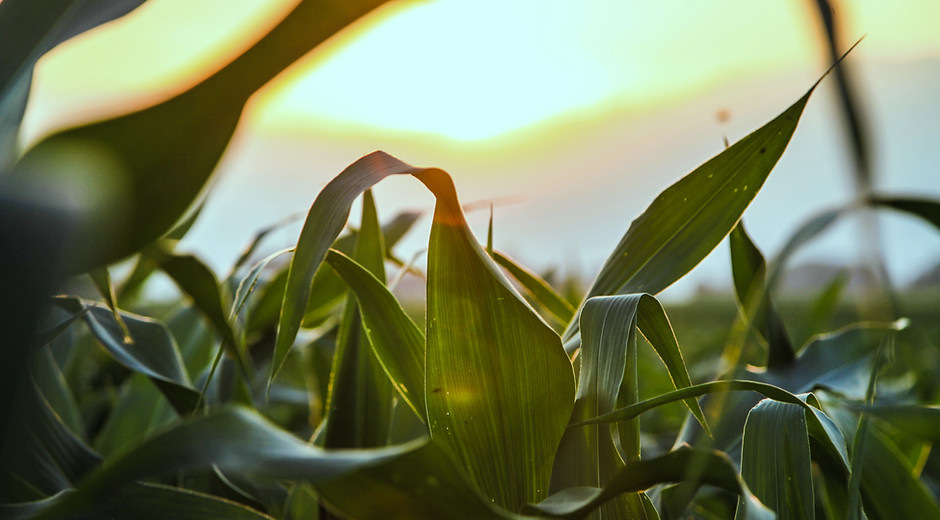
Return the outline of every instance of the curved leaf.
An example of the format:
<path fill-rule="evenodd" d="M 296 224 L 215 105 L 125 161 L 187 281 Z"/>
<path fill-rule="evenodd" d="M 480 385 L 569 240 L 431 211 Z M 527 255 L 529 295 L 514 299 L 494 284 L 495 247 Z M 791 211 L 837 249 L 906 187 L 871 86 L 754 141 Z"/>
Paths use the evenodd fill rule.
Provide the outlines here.
<path fill-rule="evenodd" d="M 179 469 L 205 468 L 215 465 L 223 470 L 277 479 L 319 482 L 338 477 L 360 468 L 390 460 L 421 447 L 425 440 L 394 447 L 366 450 L 350 450 L 328 451 L 311 446 L 275 426 L 256 413 L 243 408 L 227 408 L 205 416 L 187 420 L 109 460 L 81 481 L 76 491 L 51 504 L 42 517 L 53 518 L 62 513 L 90 507 L 122 485 L 145 477 L 161 475 Z"/>
<path fill-rule="evenodd" d="M 351 518 L 379 518 L 393 520 L 406 520 L 426 518 L 445 518 L 457 520 L 518 519 L 523 518 L 497 507 L 481 496 L 478 490 L 468 484 L 466 478 L 457 468 L 447 453 L 433 442 L 427 442 L 422 446 L 388 462 L 362 468 L 349 475 L 317 484 L 317 489 L 332 508 Z"/>
<path fill-rule="evenodd" d="M 584 517 L 603 503 L 622 493 L 640 491 L 661 483 L 690 482 L 712 485 L 741 495 L 737 518 L 760 520 L 776 519 L 775 515 L 751 494 L 744 482 L 740 480 L 733 462 L 724 454 L 720 452 L 682 448 L 659 457 L 629 463 L 616 474 L 604 488 L 580 487 L 570 488 L 554 495 L 539 503 L 528 505 L 524 512 L 552 517 L 576 519 Z"/>
<path fill-rule="evenodd" d="M 391 292 L 373 275 L 353 260 L 338 251 L 330 249 L 325 260 L 343 279 L 357 296 L 362 316 L 363 326 L 378 360 L 405 403 L 426 423 L 427 417 L 425 394 L 425 339 L 423 333 L 402 308 Z"/>
<path fill-rule="evenodd" d="M 585 298 L 614 293 L 657 293 L 683 276 L 702 260 L 732 229 L 763 183 L 787 146 L 808 99 L 814 89 L 815 84 L 805 95 L 774 119 L 694 170 L 661 193 L 645 211 L 632 222 L 629 229 L 609 256 Z M 576 319 L 569 326 L 564 337 L 566 341 L 574 337 L 577 331 Z"/>
<path fill-rule="evenodd" d="M 125 188 L 123 218 L 102 220 L 94 238 L 74 245 L 69 271 L 80 272 L 113 262 L 134 252 L 168 232 L 201 194 L 238 123 L 244 105 L 253 93 L 310 50 L 361 16 L 382 4 L 383 0 L 326 1 L 302 0 L 266 35 L 230 63 L 187 91 L 154 106 L 112 119 L 62 131 L 46 138 L 28 151 L 4 180 L 4 188 L 17 187 L 17 193 L 28 192 L 38 183 L 49 182 L 72 166 L 69 154 L 90 152 L 114 162 L 116 167 L 108 184 Z M 68 194 L 80 201 L 85 199 L 77 186 Z M 56 168 L 47 168 L 51 159 Z M 35 195 L 43 200 L 48 194 Z"/>
<path fill-rule="evenodd" d="M 193 388 L 186 372 L 176 343 L 166 327 L 161 323 L 144 317 L 126 313 L 120 313 L 127 327 L 132 341 L 128 342 L 121 327 L 115 320 L 110 310 L 97 306 L 88 306 L 83 318 L 89 329 L 101 345 L 107 350 L 116 361 L 129 369 L 146 375 L 154 382 L 178 412 L 182 414 L 187 414 L 193 411 L 198 403 L 199 393 Z M 57 298 L 54 303 L 74 313 L 80 312 L 86 306 L 82 300 Z"/>
<path fill-rule="evenodd" d="M 766 263 L 763 256 L 751 239 L 744 227 L 743 222 L 739 222 L 729 236 L 734 284 L 738 302 L 743 313 L 750 318 L 750 322 L 754 328 L 766 342 L 768 347 L 767 368 L 774 368 L 786 365 L 794 360 L 794 351 L 783 322 L 778 314 L 766 285 Z"/>
<path fill-rule="evenodd" d="M 491 255 L 498 264 L 504 268 L 542 305 L 554 316 L 563 323 L 568 323 L 574 317 L 575 309 L 563 298 L 544 280 L 502 253 L 495 251 Z"/>
<path fill-rule="evenodd" d="M 141 5 L 145 0 L 100 0 L 93 2 L 78 0 L 54 0 L 39 2 L 28 0 L 6 0 L 0 8 L 0 64 L 0 177 L 17 157 L 16 143 L 22 118 L 27 104 L 34 65 L 41 56 L 62 42 L 94 27 L 124 15 Z"/>
<path fill-rule="evenodd" d="M 760 499 L 782 519 L 815 519 L 815 503 L 808 428 L 805 409 L 797 405 L 764 399 L 748 412 L 744 428 L 741 461 L 741 475 L 755 495 Z"/>
<path fill-rule="evenodd" d="M 540 500 L 548 491 L 552 459 L 573 407 L 574 383 L 573 371 L 557 335 L 519 295 L 469 231 L 450 176 L 440 170 L 426 170 L 415 174 L 437 197 L 428 253 L 427 352 L 427 395 L 428 417 L 432 438 L 447 447 L 486 496 L 510 511 L 518 511 L 526 503 Z"/>

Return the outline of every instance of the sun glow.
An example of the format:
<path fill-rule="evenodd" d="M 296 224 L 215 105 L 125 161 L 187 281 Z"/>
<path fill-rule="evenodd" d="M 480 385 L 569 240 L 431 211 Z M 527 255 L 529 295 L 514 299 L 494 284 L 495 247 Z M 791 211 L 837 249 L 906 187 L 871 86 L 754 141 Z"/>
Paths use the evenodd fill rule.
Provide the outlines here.
<path fill-rule="evenodd" d="M 780 72 L 800 66 L 819 72 L 824 60 L 809 2 L 732 0 L 704 3 L 670 0 L 655 2 L 625 2 L 618 0 L 439 0 L 390 2 L 307 57 L 258 96 L 251 122 L 264 130 L 297 132 L 312 127 L 400 136 L 415 135 L 462 142 L 484 142 L 530 131 L 548 121 L 588 117 L 618 108 L 648 108 L 744 78 Z M 31 101 L 33 106 L 23 130 L 27 141 L 55 127 L 118 113 L 178 92 L 248 46 L 299 0 L 150 0 L 131 15 L 65 45 L 41 61 Z M 940 3 L 907 2 L 891 6 L 872 0 L 853 2 L 846 39 L 870 33 L 856 54 L 887 52 L 940 52 L 940 36 L 927 21 L 940 17 Z"/>

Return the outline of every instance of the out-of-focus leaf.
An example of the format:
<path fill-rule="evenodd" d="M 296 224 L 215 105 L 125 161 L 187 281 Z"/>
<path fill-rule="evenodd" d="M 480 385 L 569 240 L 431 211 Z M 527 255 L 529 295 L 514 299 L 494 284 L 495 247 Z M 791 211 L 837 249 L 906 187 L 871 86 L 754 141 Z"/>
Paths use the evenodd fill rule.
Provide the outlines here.
<path fill-rule="evenodd" d="M 382 152 L 374 152 L 354 162 L 324 187 L 309 210 L 290 267 L 283 299 L 269 382 L 275 377 L 296 337 L 302 322 L 315 274 L 330 247 L 339 235 L 348 218 L 352 203 L 360 194 L 389 175 L 414 173 L 419 170 Z"/>
<path fill-rule="evenodd" d="M 806 392 L 821 387 L 839 391 L 846 395 L 859 398 L 864 397 L 867 388 L 874 355 L 884 335 L 905 326 L 903 322 L 889 324 L 865 323 L 855 325 L 836 332 L 818 337 L 808 345 L 792 364 L 777 370 L 768 370 L 764 372 L 749 372 L 748 378 L 772 384 L 796 393 Z"/>
<path fill-rule="evenodd" d="M 64 149 L 93 150 L 96 156 L 111 158 L 117 166 L 113 183 L 126 189 L 124 201 L 125 218 L 103 221 L 94 241 L 77 244 L 69 268 L 71 272 L 80 272 L 113 262 L 134 252 L 168 232 L 201 194 L 238 123 L 243 107 L 251 95 L 288 66 L 341 29 L 381 4 L 384 0 L 358 0 L 339 2 L 302 0 L 271 31 L 233 61 L 187 91 L 151 107 L 112 119 L 62 131 L 46 138 L 28 151 L 5 179 L 5 184 L 26 190 L 63 172 L 38 167 L 54 158 L 71 166 L 61 155 Z"/>
<path fill-rule="evenodd" d="M 775 515 L 750 493 L 745 483 L 739 479 L 736 467 L 726 455 L 720 452 L 682 448 L 659 457 L 629 463 L 616 474 L 604 488 L 582 487 L 569 488 L 553 495 L 539 503 L 528 505 L 524 512 L 552 517 L 576 519 L 584 517 L 600 505 L 621 493 L 645 490 L 657 484 L 688 481 L 715 486 L 742 495 L 736 518 L 752 520 L 776 519 Z"/>
<path fill-rule="evenodd" d="M 341 448 L 382 446 L 388 443 L 394 392 L 388 379 L 373 353 L 368 334 L 364 331 L 355 297 L 350 295 L 344 310 L 335 349 L 325 413 L 326 426 L 322 441 L 324 447 Z M 385 249 L 374 200 L 370 190 L 366 190 L 363 195 L 361 226 L 353 253 L 358 262 L 383 284 L 385 277 L 384 267 Z"/>
<path fill-rule="evenodd" d="M 905 457 L 889 438 L 875 428 L 868 428 L 866 440 L 863 444 L 864 453 L 862 457 L 861 474 L 861 488 L 866 514 L 870 520 L 888 520 L 900 518 L 940 518 L 940 505 L 921 480 L 915 477 L 913 469 Z"/>
<path fill-rule="evenodd" d="M 82 480 L 74 493 L 70 493 L 44 511 L 42 518 L 56 518 L 64 512 L 70 513 L 93 506 L 120 486 L 132 481 L 181 469 L 205 468 L 215 465 L 225 471 L 283 480 L 307 480 L 315 483 L 339 477 L 360 468 L 397 458 L 422 446 L 426 441 L 379 449 L 327 451 L 314 447 L 278 428 L 256 413 L 243 408 L 226 408 L 202 417 L 189 419 L 109 460 Z"/>
<path fill-rule="evenodd" d="M 796 405 L 765 399 L 752 408 L 748 414 L 744 429 L 741 462 L 741 473 L 754 495 L 775 512 L 780 519 L 815 519 L 815 507 L 808 428 L 804 409 Z"/>
<path fill-rule="evenodd" d="M 190 490 L 149 483 L 132 483 L 116 489 L 101 500 L 80 511 L 70 511 L 69 518 L 82 519 L 106 519 L 164 520 L 171 518 L 175 520 L 215 520 L 219 519 L 246 520 L 272 520 L 274 518 L 236 502 L 219 497 Z M 66 491 L 48 499 L 29 503 L 0 506 L 0 518 L 7 520 L 25 520 L 34 518 L 44 510 L 68 499 L 72 491 Z"/>
<path fill-rule="evenodd" d="M 116 361 L 130 369 L 150 377 L 179 413 L 184 414 L 190 413 L 196 406 L 199 394 L 192 386 L 183 365 L 178 348 L 172 336 L 163 324 L 148 318 L 127 313 L 121 313 L 131 335 L 132 342 L 125 341 L 125 335 L 109 310 L 98 306 L 90 306 L 83 316 L 84 320 L 94 336 Z M 78 312 L 86 304 L 76 299 L 60 299 L 55 300 L 57 304 L 72 312 Z"/>
<path fill-rule="evenodd" d="M 343 279 L 357 296 L 362 314 L 363 327 L 371 343 L 377 358 L 405 403 L 420 417 L 426 421 L 425 380 L 425 341 L 424 334 L 405 312 L 392 293 L 373 275 L 350 258 L 335 250 L 330 250 L 326 258 L 327 262 Z"/>
<path fill-rule="evenodd" d="M 940 201 L 929 199 L 906 197 L 881 197 L 877 196 L 871 198 L 869 202 L 877 207 L 881 207 L 888 208 L 912 214 L 924 220 L 940 230 Z"/>
<path fill-rule="evenodd" d="M 767 368 L 775 368 L 789 364 L 794 359 L 794 351 L 782 320 L 777 312 L 766 285 L 766 263 L 763 256 L 751 239 L 744 227 L 743 222 L 739 222 L 729 236 L 734 284 L 741 311 L 768 345 Z"/>
<path fill-rule="evenodd" d="M 17 157 L 16 143 L 22 118 L 26 107 L 34 65 L 41 56 L 64 41 L 101 24 L 122 16 L 139 6 L 145 0 L 100 0 L 93 2 L 78 0 L 52 0 L 37 3 L 29 0 L 6 0 L 0 8 L 0 64 L 0 177 L 11 166 Z"/>
<path fill-rule="evenodd" d="M 254 265 L 245 277 L 239 282 L 233 299 L 232 310 L 230 314 L 230 319 L 239 314 L 242 308 L 247 301 L 248 297 L 253 291 L 264 269 L 274 260 L 285 254 L 293 252 L 294 248 L 287 248 L 272 253 Z"/>
<path fill-rule="evenodd" d="M 158 263 L 161 269 L 169 275 L 183 292 L 191 297 L 196 306 L 203 312 L 216 329 L 222 339 L 224 346 L 246 374 L 249 373 L 245 356 L 241 349 L 241 344 L 233 329 L 224 306 L 218 280 L 211 270 L 197 258 L 191 255 L 178 255 L 165 251 L 154 252 L 154 258 Z"/>
<path fill-rule="evenodd" d="M 791 393 L 781 388 L 769 384 L 745 380 L 720 380 L 686 387 L 595 417 L 576 423 L 570 424 L 569 429 L 587 425 L 629 420 L 647 411 L 663 405 L 692 397 L 698 397 L 712 393 L 735 391 L 749 391 L 756 392 L 768 398 L 785 403 L 796 404 L 808 409 L 808 405 Z"/>
<path fill-rule="evenodd" d="M 126 384 L 94 441 L 94 447 L 103 457 L 108 458 L 128 449 L 146 438 L 158 428 L 164 427 L 177 416 L 157 389 L 141 374 L 135 374 Z"/>
<path fill-rule="evenodd" d="M 41 394 L 45 399 L 53 411 L 69 429 L 79 435 L 83 434 L 84 428 L 77 404 L 59 367 L 50 350 L 47 346 L 40 349 L 34 355 L 32 369 L 30 373 Z"/>
<path fill-rule="evenodd" d="M 806 244 L 828 229 L 851 208 L 838 208 L 824 211 L 815 215 L 801 225 L 788 239 L 774 261 L 768 273 L 766 286 L 769 290 L 773 290 L 782 275 L 785 266 L 794 253 Z"/>
<path fill-rule="evenodd" d="M 549 312 L 563 323 L 570 322 L 576 310 L 550 286 L 546 281 L 502 253 L 494 251 L 492 255 L 493 259 L 510 273 L 535 299 L 539 303 L 545 307 Z"/>
<path fill-rule="evenodd" d="M 702 260 L 733 228 L 782 154 L 794 131 L 815 84 L 803 97 L 774 119 L 688 174 L 659 195 L 641 216 L 636 219 L 606 261 L 586 297 L 618 293 L 657 293 L 684 275 Z M 573 320 L 564 337 L 566 341 L 574 337 L 577 331 L 577 320 Z"/>
<path fill-rule="evenodd" d="M 501 509 L 480 495 L 479 491 L 470 485 L 447 453 L 433 442 L 427 442 L 418 448 L 399 457 L 384 463 L 364 467 L 347 476 L 317 484 L 317 489 L 332 508 L 351 518 L 379 518 L 393 520 L 445 518 L 458 520 L 519 519 L 523 517 Z"/>
<path fill-rule="evenodd" d="M 794 345 L 803 346 L 813 335 L 824 332 L 823 327 L 828 323 L 842 299 L 849 277 L 847 271 L 840 271 L 826 286 L 813 301 L 798 331 L 795 335 Z"/>
<path fill-rule="evenodd" d="M 519 511 L 525 503 L 539 501 L 547 494 L 553 457 L 574 404 L 574 375 L 558 335 L 529 307 L 471 234 L 458 201 L 451 177 L 441 170 L 428 169 L 415 174 L 437 197 L 428 253 L 427 320 L 427 393 L 428 419 L 432 437 L 450 451 L 486 497 L 510 511 Z"/>
<path fill-rule="evenodd" d="M 18 421 L 7 433 L 0 452 L 3 462 L 0 472 L 0 502 L 18 502 L 40 499 L 68 488 L 101 462 L 99 456 L 62 422 L 31 380 L 23 400 L 17 404 Z"/>
<path fill-rule="evenodd" d="M 903 434 L 934 443 L 940 442 L 940 407 L 934 406 L 902 405 L 888 404 L 879 404 L 866 406 L 857 406 L 853 409 L 878 418 L 895 428 Z"/>

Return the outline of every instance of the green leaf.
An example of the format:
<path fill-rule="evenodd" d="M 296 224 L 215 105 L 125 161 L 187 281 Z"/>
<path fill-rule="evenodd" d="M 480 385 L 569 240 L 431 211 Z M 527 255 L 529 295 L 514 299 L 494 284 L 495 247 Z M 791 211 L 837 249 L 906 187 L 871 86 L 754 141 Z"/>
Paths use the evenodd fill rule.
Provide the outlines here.
<path fill-rule="evenodd" d="M 731 492 L 740 494 L 742 498 L 736 518 L 753 519 L 774 519 L 775 515 L 753 496 L 740 478 L 734 465 L 726 455 L 720 452 L 682 448 L 659 457 L 629 463 L 616 474 L 604 488 L 580 487 L 569 488 L 553 495 L 541 502 L 527 506 L 525 513 L 572 519 L 582 518 L 605 502 L 622 493 L 641 491 L 661 483 L 688 482 L 712 485 Z"/>
<path fill-rule="evenodd" d="M 46 138 L 28 151 L 4 180 L 4 189 L 14 187 L 17 193 L 35 193 L 34 187 L 65 177 L 74 166 L 72 157 L 90 154 L 115 166 L 106 180 L 100 170 L 95 173 L 96 185 L 113 187 L 121 205 L 122 218 L 100 219 L 90 238 L 80 243 L 73 243 L 70 272 L 80 272 L 121 259 L 167 233 L 201 194 L 238 123 L 244 106 L 251 95 L 291 64 L 338 31 L 381 4 L 383 0 L 360 0 L 337 2 L 302 0 L 270 32 L 234 60 L 192 88 L 170 99 L 148 108 L 112 119 L 62 131 Z M 86 184 L 61 188 L 78 201 L 85 201 Z M 48 201 L 48 194 L 40 192 L 34 196 Z"/>
<path fill-rule="evenodd" d="M 559 295 L 546 281 L 502 253 L 494 251 L 492 255 L 493 259 L 510 273 L 534 298 L 538 303 L 542 305 L 554 316 L 563 323 L 569 323 L 574 316 L 575 310 L 572 305 Z"/>
<path fill-rule="evenodd" d="M 425 518 L 445 518 L 457 520 L 518 519 L 522 517 L 499 508 L 481 496 L 478 490 L 471 486 L 444 449 L 431 442 L 426 442 L 418 448 L 386 462 L 362 468 L 349 475 L 330 481 L 320 483 L 316 487 L 331 508 L 351 518 L 379 518 L 393 520 L 405 520 Z"/>
<path fill-rule="evenodd" d="M 156 251 L 152 256 L 158 263 L 161 269 L 169 275 L 183 292 L 191 297 L 197 308 L 201 310 L 213 325 L 222 339 L 223 345 L 236 361 L 245 373 L 249 374 L 247 361 L 242 350 L 242 346 L 228 318 L 229 313 L 225 310 L 218 280 L 212 271 L 198 259 L 191 255 L 179 255 L 164 251 Z"/>
<path fill-rule="evenodd" d="M 278 428 L 256 413 L 243 408 L 226 408 L 202 417 L 189 419 L 109 460 L 82 480 L 74 493 L 68 494 L 44 511 L 43 518 L 55 518 L 64 512 L 71 512 L 93 506 L 125 483 L 182 469 L 207 468 L 214 465 L 222 470 L 281 480 L 307 480 L 315 483 L 339 477 L 360 468 L 394 459 L 423 445 L 424 440 L 400 446 L 367 450 L 327 451 L 314 447 Z"/>
<path fill-rule="evenodd" d="M 875 196 L 868 201 L 875 206 L 892 209 L 903 212 L 909 213 L 922 219 L 940 230 L 940 204 L 937 200 L 909 197 L 893 197 Z"/>
<path fill-rule="evenodd" d="M 0 8 L 0 49 L 4 50 L 0 57 L 0 177 L 4 174 L 18 155 L 16 147 L 21 121 L 26 107 L 34 65 L 41 56 L 62 42 L 94 27 L 122 16 L 142 4 L 145 0 L 99 0 L 95 2 L 85 2 L 78 0 L 52 0 L 39 3 L 28 0 L 6 0 Z"/>
<path fill-rule="evenodd" d="M 327 252 L 342 230 L 348 218 L 352 203 L 359 195 L 389 175 L 412 173 L 419 170 L 382 152 L 374 152 L 354 162 L 324 187 L 309 210 L 290 267 L 283 299 L 269 382 L 274 379 L 296 337 L 303 319 L 315 274 Z"/>
<path fill-rule="evenodd" d="M 765 399 L 749 411 L 744 427 L 741 463 L 741 474 L 756 497 L 777 513 L 779 519 L 815 519 L 815 507 L 809 438 L 805 409 L 796 405 Z"/>
<path fill-rule="evenodd" d="M 191 490 L 149 483 L 132 483 L 117 489 L 95 504 L 91 504 L 81 511 L 70 511 L 70 518 L 109 518 L 119 519 L 132 518 L 136 520 L 162 520 L 170 518 L 181 520 L 214 520 L 218 519 L 247 520 L 273 520 L 273 518 L 237 502 Z M 44 509 L 49 508 L 58 502 L 66 500 L 70 492 L 66 492 L 43 501 L 5 506 L 0 506 L 0 516 L 8 520 L 16 520 L 32 518 Z"/>
<path fill-rule="evenodd" d="M 78 406 L 60 368 L 48 346 L 44 346 L 35 353 L 30 373 L 36 385 L 54 412 L 71 431 L 80 434 L 84 433 L 84 428 Z"/>
<path fill-rule="evenodd" d="M 632 224 L 606 261 L 585 299 L 599 295 L 619 293 L 657 293 L 683 276 L 702 260 L 731 231 L 781 156 L 794 131 L 814 86 L 803 97 L 774 119 L 699 167 L 665 190 Z M 567 341 L 574 337 L 577 330 L 577 322 L 573 320 L 564 336 Z"/>
<path fill-rule="evenodd" d="M 660 305 L 650 295 L 624 295 L 608 297 L 596 297 L 586 301 L 581 314 L 581 331 L 583 342 L 580 354 L 580 374 L 574 409 L 569 422 L 575 424 L 613 411 L 618 403 L 633 404 L 636 399 L 635 390 L 624 400 L 622 385 L 632 384 L 634 388 L 638 377 L 635 360 L 636 352 L 636 331 L 641 320 L 650 341 L 666 362 L 675 385 L 687 388 L 691 383 L 671 328 Z M 602 487 L 623 464 L 608 426 L 591 426 L 584 428 L 567 428 L 556 455 L 550 491 L 557 492 L 569 487 L 581 486 Z M 635 497 L 626 502 L 618 501 L 601 508 L 601 519 L 639 515 L 642 507 Z M 636 422 L 631 426 L 621 425 L 619 439 L 628 460 L 639 457 L 639 426 Z M 704 422 L 704 416 L 694 398 L 685 401 L 697 418 Z"/>
<path fill-rule="evenodd" d="M 519 511 L 525 503 L 538 501 L 547 494 L 553 457 L 573 407 L 574 373 L 557 335 L 520 296 L 469 231 L 450 176 L 440 170 L 426 170 L 415 174 L 437 197 L 428 251 L 427 314 L 427 393 L 428 418 L 432 439 L 444 445 L 488 498 L 510 511 Z"/>
<path fill-rule="evenodd" d="M 124 386 L 108 416 L 94 440 L 94 447 L 103 457 L 108 458 L 128 449 L 140 442 L 159 428 L 165 427 L 177 417 L 173 410 L 157 389 L 141 374 L 135 374 Z"/>
<path fill-rule="evenodd" d="M 88 310 L 82 316 L 94 336 L 116 361 L 129 369 L 146 375 L 154 382 L 178 412 L 184 414 L 192 412 L 198 403 L 199 394 L 192 386 L 184 367 L 176 342 L 163 324 L 148 318 L 127 313 L 122 313 L 122 317 L 128 328 L 132 342 L 127 342 L 123 331 L 108 309 L 96 306 L 88 306 Z M 56 298 L 55 303 L 72 312 L 80 312 L 85 305 L 81 300 Z"/>
<path fill-rule="evenodd" d="M 912 467 L 905 457 L 889 438 L 875 428 L 868 428 L 866 439 L 862 444 L 863 448 L 861 486 L 866 513 L 871 520 L 887 520 L 899 518 L 940 518 L 940 505 L 921 480 L 916 478 Z"/>
<path fill-rule="evenodd" d="M 17 421 L 6 431 L 0 455 L 3 461 L 0 471 L 0 502 L 35 500 L 68 488 L 100 463 L 100 457 L 77 435 L 64 424 L 31 380 L 16 404 Z"/>
<path fill-rule="evenodd" d="M 794 345 L 803 346 L 813 335 L 825 332 L 824 327 L 830 321 L 843 297 L 849 278 L 847 271 L 840 271 L 826 286 L 813 301 L 797 333 L 795 333 Z"/>
<path fill-rule="evenodd" d="M 325 427 L 321 441 L 323 447 L 342 448 L 382 446 L 388 443 L 394 392 L 388 379 L 375 358 L 369 340 L 363 329 L 355 297 L 350 295 L 343 313 L 333 360 L 324 421 Z M 384 265 L 385 249 L 374 201 L 370 189 L 363 193 L 362 226 L 358 234 L 354 254 L 356 258 L 371 274 L 382 282 L 385 278 Z"/>
<path fill-rule="evenodd" d="M 378 360 L 401 397 L 417 416 L 426 422 L 427 414 L 425 396 L 425 339 L 423 333 L 407 314 L 391 292 L 373 275 L 350 258 L 335 250 L 329 250 L 326 261 L 342 278 L 356 295 L 362 315 L 363 327 Z"/>
<path fill-rule="evenodd" d="M 766 263 L 763 256 L 753 242 L 743 226 L 743 222 L 739 222 L 729 236 L 734 284 L 741 311 L 768 346 L 767 368 L 773 368 L 785 366 L 794 360 L 794 351 L 782 320 L 777 312 L 766 285 Z"/>
<path fill-rule="evenodd" d="M 931 442 L 940 442 L 940 407 L 932 406 L 884 404 L 863 406 L 848 406 L 856 411 L 864 413 L 880 419 L 905 435 Z"/>

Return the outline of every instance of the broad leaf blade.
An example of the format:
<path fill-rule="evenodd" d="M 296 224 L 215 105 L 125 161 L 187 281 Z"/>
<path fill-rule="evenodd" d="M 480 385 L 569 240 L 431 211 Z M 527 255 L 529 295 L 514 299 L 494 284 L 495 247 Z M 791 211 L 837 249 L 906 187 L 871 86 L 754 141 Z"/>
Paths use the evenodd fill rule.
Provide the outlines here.
<path fill-rule="evenodd" d="M 347 299 L 336 344 L 327 399 L 322 443 L 323 447 L 344 448 L 381 446 L 387 444 L 391 420 L 393 389 L 373 354 L 371 345 L 361 323 L 359 310 L 354 296 L 350 295 Z M 357 236 L 354 254 L 360 265 L 364 265 L 372 275 L 380 280 L 385 279 L 384 264 L 385 249 L 371 189 L 363 193 L 362 226 Z"/>
<path fill-rule="evenodd" d="M 699 263 L 732 229 L 761 186 L 787 146 L 814 86 L 801 98 L 776 118 L 716 156 L 665 190 L 632 224 L 605 263 L 586 297 L 617 293 L 657 293 L 677 280 Z M 570 327 L 565 339 L 573 338 L 575 330 Z"/>
<path fill-rule="evenodd" d="M 805 409 L 799 406 L 765 399 L 750 410 L 744 428 L 741 467 L 742 476 L 755 495 L 771 509 L 775 511 L 780 519 L 815 519 L 815 507 L 809 438 Z"/>
<path fill-rule="evenodd" d="M 62 149 L 91 151 L 120 165 L 109 184 L 122 185 L 126 190 L 124 218 L 103 221 L 93 240 L 74 245 L 69 270 L 79 272 L 113 262 L 130 254 L 167 233 L 201 194 L 238 123 L 244 105 L 253 93 L 310 50 L 361 16 L 382 4 L 383 0 L 330 1 L 302 0 L 266 35 L 233 61 L 194 87 L 162 103 L 124 116 L 63 131 L 48 137 L 27 152 L 4 180 L 5 188 L 12 186 L 23 188 L 28 192 L 36 183 L 51 182 L 50 176 L 64 175 L 65 164 L 56 171 L 37 167 L 57 156 L 60 160 Z M 84 200 L 81 193 L 70 193 L 80 200 Z"/>
<path fill-rule="evenodd" d="M 744 227 L 743 222 L 739 222 L 732 231 L 729 237 L 732 263 L 732 269 L 736 295 L 742 311 L 745 316 L 768 345 L 768 353 L 767 368 L 774 368 L 785 366 L 794 360 L 794 351 L 783 322 L 775 307 L 766 284 L 766 263 L 763 256 L 751 239 Z"/>
<path fill-rule="evenodd" d="M 552 517 L 576 519 L 582 518 L 605 502 L 624 492 L 642 491 L 660 483 L 689 482 L 712 485 L 741 495 L 737 518 L 752 520 L 775 519 L 775 515 L 753 496 L 738 475 L 735 466 L 727 456 L 720 452 L 683 448 L 655 458 L 629 463 L 615 475 L 608 485 L 602 489 L 589 487 L 571 488 L 556 494 L 541 502 L 528 505 L 525 512 Z"/>
<path fill-rule="evenodd" d="M 375 152 L 354 162 L 329 183 L 320 193 L 308 212 L 290 267 L 283 299 L 269 382 L 275 377 L 298 333 L 304 314 L 314 276 L 329 249 L 340 233 L 348 218 L 352 203 L 359 195 L 389 175 L 410 173 L 419 170 L 381 152 Z"/>
<path fill-rule="evenodd" d="M 122 317 L 130 333 L 131 342 L 126 341 L 126 337 L 122 328 L 115 320 L 113 315 L 108 309 L 92 305 L 82 316 L 94 336 L 116 361 L 130 369 L 150 377 L 179 413 L 186 414 L 194 410 L 200 396 L 191 384 L 175 341 L 165 326 L 161 323 L 151 319 L 123 312 Z M 74 312 L 80 311 L 84 303 L 73 299 L 57 299 L 56 303 Z"/>
<path fill-rule="evenodd" d="M 347 476 L 318 484 L 317 488 L 331 507 L 351 518 L 378 518 L 394 520 L 406 520 L 424 518 L 445 518 L 458 520 L 497 519 L 516 519 L 521 517 L 499 508 L 480 496 L 479 491 L 467 483 L 465 478 L 445 451 L 433 442 L 427 442 L 422 446 L 393 460 L 384 463 L 362 468 Z"/>
<path fill-rule="evenodd" d="M 439 170 L 428 170 L 415 174 L 437 197 L 428 253 L 427 380 L 428 419 L 432 437 L 450 451 L 488 498 L 511 511 L 518 511 L 525 503 L 539 501 L 548 491 L 552 459 L 572 410 L 574 390 L 573 370 L 557 335 L 523 300 L 469 231 L 450 176 Z"/>
<path fill-rule="evenodd" d="M 390 379 L 404 401 L 419 417 L 426 421 L 425 380 L 425 341 L 424 334 L 405 312 L 392 293 L 373 275 L 350 258 L 335 250 L 330 250 L 326 258 L 327 262 L 343 279 L 357 296 L 362 316 L 363 325 L 378 359 Z"/>

